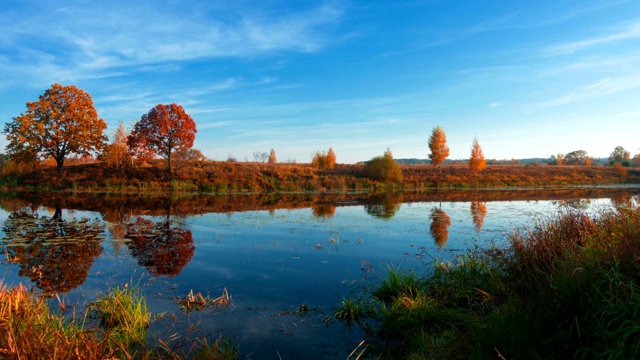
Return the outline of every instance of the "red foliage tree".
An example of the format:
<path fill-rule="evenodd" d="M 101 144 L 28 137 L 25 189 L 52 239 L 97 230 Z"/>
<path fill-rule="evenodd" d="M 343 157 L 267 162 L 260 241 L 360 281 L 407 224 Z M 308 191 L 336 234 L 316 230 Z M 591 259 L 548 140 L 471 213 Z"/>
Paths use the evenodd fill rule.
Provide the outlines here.
<path fill-rule="evenodd" d="M 167 105 L 158 104 L 147 113 L 142 116 L 140 121 L 136 123 L 132 132 L 127 139 L 127 145 L 134 155 L 144 159 L 149 159 L 157 155 L 167 159 L 168 165 L 168 172 L 171 173 L 171 156 L 174 151 L 179 150 L 185 150 L 192 147 L 197 130 L 194 120 L 187 114 L 182 106 L 174 103 Z"/>

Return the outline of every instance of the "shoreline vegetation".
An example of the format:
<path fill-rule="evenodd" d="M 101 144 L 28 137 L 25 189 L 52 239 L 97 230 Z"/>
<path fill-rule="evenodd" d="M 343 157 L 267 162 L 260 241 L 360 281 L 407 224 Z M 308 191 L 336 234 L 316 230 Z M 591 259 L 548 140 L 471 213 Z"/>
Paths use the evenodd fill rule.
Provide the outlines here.
<path fill-rule="evenodd" d="M 317 168 L 310 164 L 302 164 L 198 161 L 189 163 L 177 163 L 173 165 L 174 171 L 169 174 L 162 160 L 154 160 L 141 166 L 120 168 L 112 167 L 102 163 L 67 165 L 59 172 L 50 167 L 38 167 L 30 170 L 5 168 L 0 172 L 0 189 L 41 192 L 65 190 L 99 192 L 191 192 L 223 195 L 238 194 L 304 192 L 368 192 L 409 191 L 439 189 L 483 189 L 550 188 L 584 186 L 605 186 L 640 183 L 640 168 L 631 168 L 608 166 L 497 165 L 489 165 L 481 172 L 472 172 L 467 165 L 397 165 L 401 172 L 390 178 L 373 174 L 362 164 L 337 164 L 332 168 Z"/>
<path fill-rule="evenodd" d="M 148 332 L 149 323 L 162 317 L 162 314 L 151 314 L 148 310 L 145 299 L 138 288 L 128 286 L 111 288 L 106 294 L 99 295 L 95 302 L 89 304 L 83 316 L 65 316 L 66 305 L 58 299 L 58 310 L 52 309 L 46 298 L 20 284 L 10 288 L 0 282 L 0 357 L 8 359 L 33 359 L 37 358 L 56 359 L 180 359 L 184 358 L 203 359 L 237 359 L 239 354 L 239 349 L 227 336 L 211 340 L 204 337 L 195 339 L 189 343 L 175 343 L 170 339 L 154 339 Z M 203 301 L 207 300 L 198 293 Z"/>
<path fill-rule="evenodd" d="M 566 208 L 553 217 L 535 223 L 528 228 L 514 229 L 509 236 L 507 247 L 474 250 L 452 262 L 435 262 L 432 271 L 425 274 L 390 269 L 388 275 L 380 284 L 342 301 L 335 315 L 351 326 L 361 326 L 369 335 L 371 341 L 365 349 L 371 354 L 379 354 L 385 358 L 424 359 L 583 359 L 587 358 L 632 359 L 640 356 L 640 212 L 638 208 L 603 210 L 594 215 Z"/>

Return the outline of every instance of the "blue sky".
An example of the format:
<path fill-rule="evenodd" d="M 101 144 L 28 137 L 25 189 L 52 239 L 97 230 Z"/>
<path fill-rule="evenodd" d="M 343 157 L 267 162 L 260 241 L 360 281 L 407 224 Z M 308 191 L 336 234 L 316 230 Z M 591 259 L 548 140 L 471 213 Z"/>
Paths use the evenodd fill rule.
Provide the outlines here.
<path fill-rule="evenodd" d="M 477 136 L 487 159 L 542 157 L 582 149 L 597 157 L 607 157 L 618 144 L 635 154 L 640 152 L 640 7 L 639 1 L 479 1 L 252 1 L 230 0 L 208 1 L 41 1 L 1 0 L 0 5 L 0 117 L 5 123 L 25 110 L 26 101 L 35 101 L 52 83 L 73 84 L 92 94 L 98 114 L 108 122 L 110 133 L 120 120 L 130 126 L 158 103 L 180 103 L 194 119 L 199 129 L 194 146 L 213 160 L 225 160 L 231 154 L 240 161 L 253 159 L 252 152 L 275 150 L 279 161 L 309 162 L 313 151 L 333 148 L 341 164 L 371 159 L 390 148 L 396 158 L 427 158 L 430 132 L 438 124 L 446 130 L 451 158 L 468 158 L 473 137 Z M 3 136 L 0 147 L 7 146 Z"/>

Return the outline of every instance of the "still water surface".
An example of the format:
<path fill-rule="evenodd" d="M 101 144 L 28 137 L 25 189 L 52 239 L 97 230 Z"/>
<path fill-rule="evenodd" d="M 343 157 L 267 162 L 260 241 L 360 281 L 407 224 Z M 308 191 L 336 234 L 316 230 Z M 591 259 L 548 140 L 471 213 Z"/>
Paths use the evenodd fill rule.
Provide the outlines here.
<path fill-rule="evenodd" d="M 4 236 L 0 241 L 2 278 L 8 286 L 21 282 L 58 296 L 69 305 L 67 313 L 82 313 L 84 306 L 110 287 L 136 283 L 144 292 L 151 312 L 167 315 L 151 323 L 150 332 L 164 340 L 173 334 L 180 334 L 172 343 L 176 347 L 183 341 L 205 336 L 216 338 L 223 335 L 235 338 L 243 357 L 284 359 L 345 358 L 365 336 L 361 331 L 332 320 L 332 314 L 341 300 L 362 290 L 384 276 L 389 267 L 427 272 L 434 262 L 452 260 L 472 247 L 503 246 L 509 230 L 543 219 L 568 206 L 589 211 L 637 202 L 637 189 L 612 190 L 549 193 L 531 192 L 414 194 L 410 195 L 395 194 L 376 197 L 361 195 L 261 197 L 200 197 L 185 199 L 158 199 L 122 197 L 57 196 L 50 199 L 32 195 L 2 198 L 0 214 Z M 226 309 L 215 308 L 187 312 L 178 305 L 178 299 L 194 292 L 216 298 L 226 290 L 232 302 Z"/>

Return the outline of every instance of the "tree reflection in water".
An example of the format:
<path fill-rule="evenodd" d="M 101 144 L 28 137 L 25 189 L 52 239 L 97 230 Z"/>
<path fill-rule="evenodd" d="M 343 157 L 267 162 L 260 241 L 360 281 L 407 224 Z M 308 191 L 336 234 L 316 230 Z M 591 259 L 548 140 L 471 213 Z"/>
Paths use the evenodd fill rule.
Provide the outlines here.
<path fill-rule="evenodd" d="M 312 207 L 312 213 L 314 217 L 319 218 L 332 218 L 334 215 L 336 210 L 336 206 L 332 204 L 314 204 Z"/>
<path fill-rule="evenodd" d="M 451 220 L 449 216 L 440 208 L 434 207 L 431 212 L 430 218 L 431 218 L 430 232 L 435 242 L 438 247 L 444 247 L 448 241 L 449 233 L 449 227 L 451 224 Z"/>
<path fill-rule="evenodd" d="M 132 240 L 127 243 L 133 257 L 136 258 L 139 264 L 147 268 L 149 272 L 155 276 L 160 276 L 164 275 L 172 277 L 179 274 L 185 265 L 186 266 L 194 255 L 195 248 L 191 231 L 174 225 L 169 216 L 167 218 L 156 223 L 150 220 L 138 217 L 135 222 L 128 223 L 126 227 L 126 237 Z"/>
<path fill-rule="evenodd" d="M 486 205 L 484 202 L 474 201 L 471 204 L 471 209 L 472 217 L 477 234 L 481 231 L 487 211 Z"/>
<path fill-rule="evenodd" d="M 571 199 L 567 200 L 558 200 L 557 202 L 559 207 L 561 208 L 565 208 L 568 210 L 572 210 L 585 211 L 590 207 L 591 201 L 590 199 Z"/>
<path fill-rule="evenodd" d="M 364 204 L 364 209 L 366 213 L 372 216 L 384 219 L 389 219 L 393 217 L 400 208 L 403 201 L 403 195 L 400 193 L 387 193 L 384 197 L 380 197 L 367 200 L 370 203 Z"/>
<path fill-rule="evenodd" d="M 63 220 L 62 215 L 62 210 L 60 206 L 56 206 L 55 212 L 52 218 L 38 215 L 37 208 L 24 208 L 10 214 L 4 223 L 3 230 L 6 236 L 1 240 L 7 250 L 7 254 L 11 260 L 19 265 L 20 269 L 19 275 L 27 277 L 46 293 L 55 292 L 67 292 L 75 288 L 84 282 L 95 259 L 102 253 L 103 249 L 101 242 L 104 238 L 104 224 L 99 221 L 92 221 L 88 219 L 72 220 Z"/>
<path fill-rule="evenodd" d="M 634 198 L 636 198 L 625 191 L 624 191 L 610 198 L 613 206 L 619 211 L 626 209 L 631 209 L 635 207 L 637 203 Z"/>
<path fill-rule="evenodd" d="M 120 255 L 124 243 L 126 232 L 126 228 L 125 224 L 130 218 L 130 216 L 126 214 L 124 208 L 121 206 L 117 206 L 112 208 L 105 208 L 102 216 L 104 221 L 108 223 L 107 229 L 110 235 L 115 254 Z"/>

